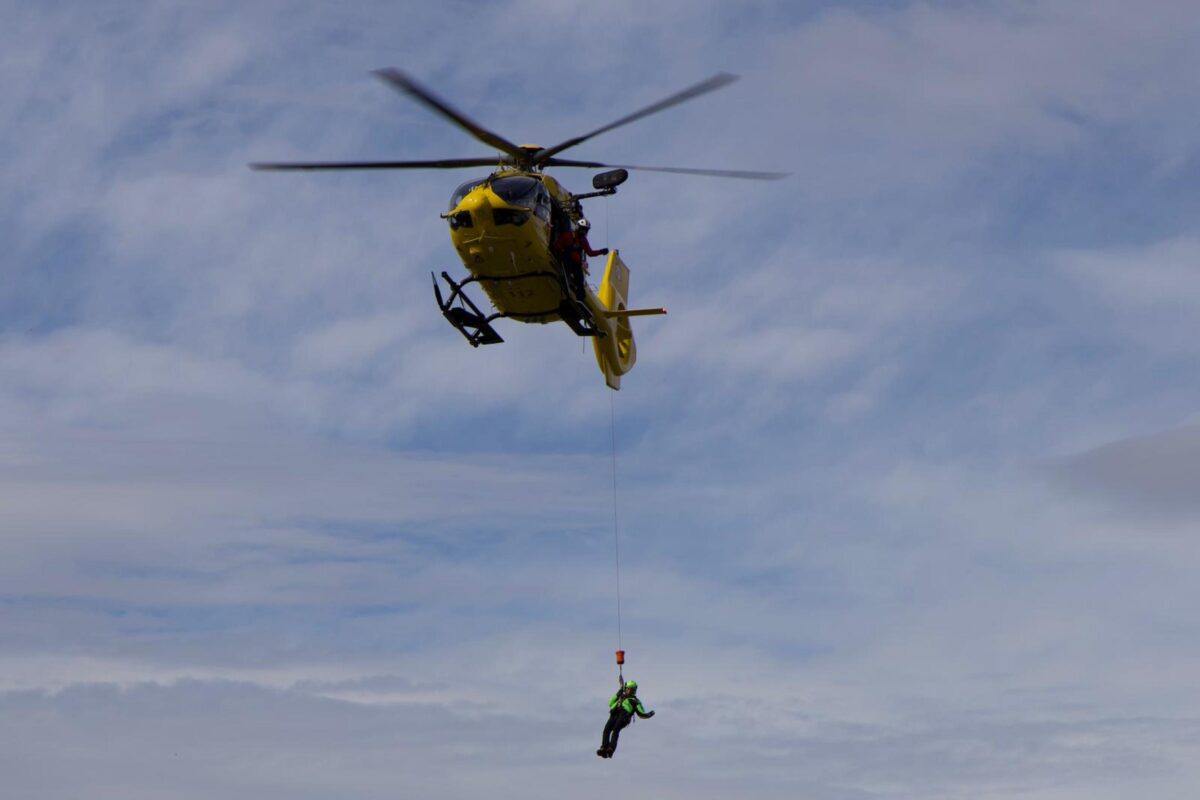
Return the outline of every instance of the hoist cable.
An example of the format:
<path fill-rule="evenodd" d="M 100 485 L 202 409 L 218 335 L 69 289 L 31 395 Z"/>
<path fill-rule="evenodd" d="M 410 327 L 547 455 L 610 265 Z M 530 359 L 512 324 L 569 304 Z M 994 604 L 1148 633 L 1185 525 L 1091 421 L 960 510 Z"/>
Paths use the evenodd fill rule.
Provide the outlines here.
<path fill-rule="evenodd" d="M 610 210 L 609 201 L 609 197 L 605 196 L 604 200 L 605 218 L 605 247 L 609 248 L 609 233 L 610 225 L 609 208 Z"/>
<path fill-rule="evenodd" d="M 610 391 L 610 424 L 612 448 L 612 482 L 613 504 L 613 522 L 615 566 L 618 646 L 618 650 L 623 650 L 622 641 L 621 610 L 620 552 L 617 483 L 617 465 L 615 427 L 615 405 L 614 392 Z"/>

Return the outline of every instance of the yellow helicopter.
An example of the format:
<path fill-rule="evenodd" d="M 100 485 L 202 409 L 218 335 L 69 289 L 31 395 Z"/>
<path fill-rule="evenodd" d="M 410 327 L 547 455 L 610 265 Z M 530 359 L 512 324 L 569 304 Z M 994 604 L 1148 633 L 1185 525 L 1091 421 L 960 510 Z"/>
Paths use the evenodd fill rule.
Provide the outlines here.
<path fill-rule="evenodd" d="M 618 391 L 621 377 L 633 367 L 637 354 L 629 318 L 667 313 L 663 308 L 628 309 L 629 271 L 616 250 L 593 250 L 585 237 L 589 226 L 580 206 L 583 199 L 614 194 L 630 169 L 772 181 L 787 173 L 615 165 L 559 158 L 558 154 L 598 135 L 722 87 L 737 79 L 723 72 L 592 131 L 550 147 L 515 144 L 476 123 L 399 70 L 387 68 L 373 74 L 503 154 L 495 157 L 410 161 L 251 163 L 254 170 L 452 169 L 487 166 L 496 168 L 490 175 L 462 183 L 453 194 L 445 214 L 453 243 L 470 276 L 456 282 L 446 271 L 440 273 L 449 291 L 446 296 L 433 275 L 434 296 L 444 316 L 475 347 L 504 341 L 491 324 L 500 317 L 531 323 L 565 322 L 577 335 L 592 337 L 596 358 L 608 386 Z M 542 170 L 547 167 L 603 168 L 609 170 L 593 176 L 593 192 L 575 195 Z M 606 267 L 598 291 L 588 285 L 587 255 L 607 255 Z M 479 283 L 496 310 L 486 315 L 464 291 L 470 283 Z"/>

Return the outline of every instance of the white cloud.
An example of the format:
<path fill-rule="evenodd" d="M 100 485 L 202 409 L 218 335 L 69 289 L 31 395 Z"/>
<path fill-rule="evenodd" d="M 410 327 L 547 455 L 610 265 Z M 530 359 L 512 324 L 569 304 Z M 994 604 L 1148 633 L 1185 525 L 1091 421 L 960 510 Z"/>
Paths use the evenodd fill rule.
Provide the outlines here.
<path fill-rule="evenodd" d="M 551 142 L 600 124 L 722 68 L 747 77 L 731 89 L 590 143 L 577 155 L 652 163 L 796 170 L 793 180 L 763 186 L 640 174 L 592 216 L 633 265 L 636 303 L 671 307 L 671 317 L 637 322 L 640 364 L 616 399 L 627 649 L 659 717 L 630 731 L 618 766 L 639 776 L 622 789 L 633 796 L 922 797 L 1187 797 L 1196 781 L 1195 646 L 1187 635 L 1196 555 L 1190 532 L 1189 434 L 1094 447 L 1195 414 L 1194 385 L 1177 361 L 1191 353 L 1193 236 L 1168 230 L 1151 247 L 1113 249 L 1110 241 L 1146 241 L 1144 231 L 1079 229 L 1072 251 L 1007 240 L 990 226 L 1055 191 L 1054 171 L 1086 151 L 1159 177 L 1177 173 L 1195 141 L 1195 12 L 1190 3 L 1162 3 L 1153 14 L 1118 3 L 843 5 L 673 3 L 654 7 L 520 3 L 291 8 L 273 4 L 11 10 L 3 30 L 5 223 L 12 250 L 0 298 L 0 512 L 0 706 L 14 766 L 6 782 L 29 796 L 395 796 L 457 796 L 519 783 L 535 794 L 611 794 L 611 767 L 590 757 L 614 674 L 607 402 L 588 346 L 558 326 L 503 325 L 506 346 L 471 350 L 438 318 L 425 274 L 455 266 L 438 213 L 458 175 L 283 176 L 249 173 L 244 163 L 262 159 L 456 156 L 486 151 L 365 74 L 393 62 L 505 135 Z M 1074 491 L 1023 465 L 1080 450 L 1061 469 L 1078 483 Z M 1041 184 L 995 181 L 1012 163 L 1051 175 Z M 1144 368 L 1117 357 L 1134 339 Z"/>
<path fill-rule="evenodd" d="M 399 315 L 384 313 L 367 317 L 342 320 L 306 335 L 296 346 L 294 357 L 299 364 L 315 371 L 334 371 L 342 369 L 359 367 L 386 348 L 411 335 L 414 327 L 411 321 Z"/>
<path fill-rule="evenodd" d="M 1059 264 L 1079 281 L 1103 296 L 1112 306 L 1142 310 L 1152 314 L 1194 312 L 1200 299 L 1200 242 L 1191 236 L 1153 243 L 1142 248 L 1128 248 L 1115 251 L 1109 250 L 1064 252 L 1059 255 Z"/>

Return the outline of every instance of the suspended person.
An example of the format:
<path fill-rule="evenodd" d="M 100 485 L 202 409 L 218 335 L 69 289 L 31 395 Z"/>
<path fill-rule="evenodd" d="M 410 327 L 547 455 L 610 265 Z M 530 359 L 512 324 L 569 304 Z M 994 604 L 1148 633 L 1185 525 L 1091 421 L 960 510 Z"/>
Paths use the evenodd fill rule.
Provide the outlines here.
<path fill-rule="evenodd" d="M 609 248 L 593 249 L 587 238 L 591 223 L 581 216 L 573 229 L 568 221 L 554 242 L 554 250 L 562 263 L 567 274 L 571 290 L 581 302 L 586 294 L 584 287 L 585 277 L 587 270 L 585 255 L 592 256 L 608 255 Z"/>
<path fill-rule="evenodd" d="M 576 232 L 576 239 L 579 246 L 587 255 L 593 257 L 609 254 L 609 248 L 603 248 L 596 250 L 592 248 L 587 238 L 590 228 L 590 223 L 586 218 L 580 217 L 577 223 Z"/>
<path fill-rule="evenodd" d="M 601 748 L 596 751 L 597 755 L 603 758 L 611 758 L 616 750 L 620 731 L 631 723 L 635 714 L 640 718 L 647 719 L 654 716 L 654 711 L 647 712 L 636 695 L 637 687 L 636 681 L 630 680 L 625 682 L 618 692 L 609 701 L 610 715 L 604 728 Z"/>

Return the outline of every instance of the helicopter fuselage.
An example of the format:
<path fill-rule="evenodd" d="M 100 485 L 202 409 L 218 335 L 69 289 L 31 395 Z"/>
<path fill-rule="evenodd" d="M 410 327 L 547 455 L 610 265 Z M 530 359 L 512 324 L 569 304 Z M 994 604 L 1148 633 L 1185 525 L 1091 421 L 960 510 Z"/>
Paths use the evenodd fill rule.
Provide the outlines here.
<path fill-rule="evenodd" d="M 566 297 L 566 278 L 559 257 L 554 251 L 554 237 L 575 224 L 568 211 L 573 202 L 572 195 L 551 176 L 536 172 L 501 170 L 487 177 L 463 184 L 454 194 L 447 214 L 452 242 L 462 263 L 483 289 L 498 311 L 513 319 L 526 322 L 547 323 L 561 320 L 560 309 Z M 604 309 L 589 286 L 580 300 L 598 317 Z"/>
<path fill-rule="evenodd" d="M 615 249 L 609 251 L 598 293 L 586 281 L 586 254 L 578 251 L 579 266 L 568 268 L 570 255 L 555 251 L 555 239 L 567 231 L 574 233 L 579 215 L 578 199 L 551 177 L 535 171 L 501 170 L 483 179 L 463 183 L 451 198 L 449 212 L 443 215 L 449 222 L 453 244 L 472 279 L 484 288 L 497 312 L 486 317 L 461 293 L 463 286 L 442 273 L 454 292 L 447 303 L 435 286 L 435 293 L 445 316 L 474 346 L 502 341 L 488 323 L 499 315 L 526 322 L 547 323 L 563 319 L 577 334 L 591 336 L 597 362 L 610 388 L 619 389 L 622 376 L 636 363 L 636 349 L 629 316 L 666 313 L 664 309 L 627 310 L 630 271 Z M 453 308 L 456 296 L 470 310 Z"/>

